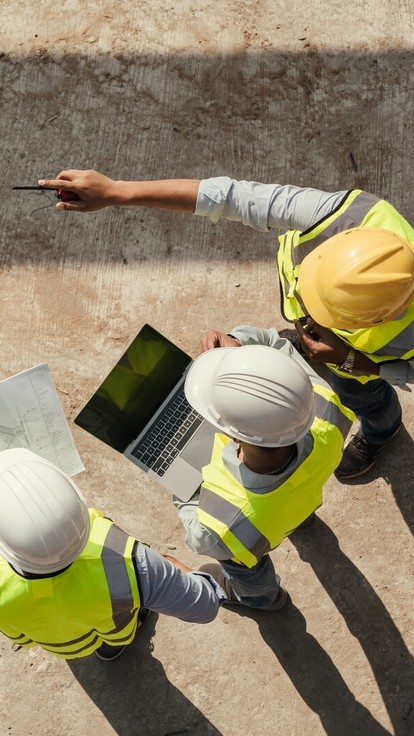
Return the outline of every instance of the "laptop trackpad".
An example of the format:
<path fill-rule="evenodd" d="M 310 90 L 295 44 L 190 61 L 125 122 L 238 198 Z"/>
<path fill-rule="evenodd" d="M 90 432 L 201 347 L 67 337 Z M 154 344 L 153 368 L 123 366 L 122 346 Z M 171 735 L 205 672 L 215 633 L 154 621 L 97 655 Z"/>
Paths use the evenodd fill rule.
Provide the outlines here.
<path fill-rule="evenodd" d="M 201 472 L 188 463 L 181 457 L 176 458 L 170 467 L 166 471 L 162 477 L 154 475 L 160 483 L 166 486 L 171 493 L 183 501 L 188 501 L 197 490 L 202 482 L 202 477 Z M 151 475 L 153 471 L 149 471 Z"/>
<path fill-rule="evenodd" d="M 202 467 L 209 464 L 211 460 L 215 431 L 217 431 L 209 422 L 204 421 L 185 448 L 181 451 L 181 457 L 196 468 L 201 471 Z"/>

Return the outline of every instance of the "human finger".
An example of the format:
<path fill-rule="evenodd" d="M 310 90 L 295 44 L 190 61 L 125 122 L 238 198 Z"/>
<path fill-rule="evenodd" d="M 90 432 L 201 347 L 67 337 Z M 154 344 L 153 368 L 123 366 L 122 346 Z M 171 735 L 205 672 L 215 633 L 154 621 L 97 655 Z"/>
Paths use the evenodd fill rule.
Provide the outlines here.
<path fill-rule="evenodd" d="M 69 211 L 83 212 L 87 212 L 89 208 L 88 207 L 87 203 L 80 200 L 74 200 L 70 201 L 59 201 L 56 205 L 56 209 L 60 210 Z"/>
<path fill-rule="evenodd" d="M 56 189 L 69 190 L 72 182 L 71 177 L 71 171 L 63 171 L 54 179 L 38 179 L 38 185 L 47 188 Z"/>
<path fill-rule="evenodd" d="M 220 346 L 220 332 L 213 330 L 209 330 L 201 339 L 201 349 L 203 353 L 208 350 L 213 349 Z"/>
<path fill-rule="evenodd" d="M 315 340 L 312 336 L 299 321 L 300 320 L 295 320 L 294 322 L 296 330 L 297 331 L 299 340 L 306 354 L 308 354 L 313 348 Z"/>

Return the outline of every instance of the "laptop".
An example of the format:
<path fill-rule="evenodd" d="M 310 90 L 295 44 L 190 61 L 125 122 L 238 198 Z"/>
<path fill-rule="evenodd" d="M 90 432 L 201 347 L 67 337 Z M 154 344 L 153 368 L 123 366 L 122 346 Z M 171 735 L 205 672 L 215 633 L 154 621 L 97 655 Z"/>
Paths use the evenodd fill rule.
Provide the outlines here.
<path fill-rule="evenodd" d="M 161 483 L 166 489 L 183 501 L 189 500 L 202 482 L 201 468 L 210 462 L 215 428 L 189 406 L 184 394 L 185 375 L 192 361 L 191 357 L 148 324 L 145 324 L 93 395 L 74 420 L 76 424 L 124 456 Z"/>

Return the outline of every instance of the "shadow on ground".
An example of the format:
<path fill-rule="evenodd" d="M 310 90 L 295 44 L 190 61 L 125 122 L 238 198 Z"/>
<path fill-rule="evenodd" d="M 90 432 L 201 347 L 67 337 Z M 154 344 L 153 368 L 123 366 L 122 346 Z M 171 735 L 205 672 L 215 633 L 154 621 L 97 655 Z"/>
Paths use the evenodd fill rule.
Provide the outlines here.
<path fill-rule="evenodd" d="M 414 440 L 403 425 L 398 433 L 384 448 L 371 470 L 364 475 L 364 483 L 369 483 L 376 479 L 383 479 L 389 485 L 401 514 L 410 532 L 414 536 Z M 347 485 L 361 485 L 361 478 L 347 479 Z"/>
<path fill-rule="evenodd" d="M 290 535 L 289 539 L 296 548 L 301 559 L 310 565 L 344 620 L 349 631 L 358 641 L 371 667 L 393 728 L 393 736 L 408 736 L 414 732 L 414 666 L 413 659 L 391 617 L 375 591 L 354 563 L 342 552 L 335 534 L 318 516 L 311 526 Z M 256 620 L 263 639 L 272 650 L 301 697 L 319 717 L 325 733 L 329 736 L 349 736 L 353 734 L 368 736 L 390 736 L 390 732 L 381 725 L 350 689 L 328 654 L 314 637 L 307 630 L 305 617 L 291 602 L 286 608 L 275 616 L 267 613 L 249 612 L 242 608 L 232 609 L 242 616 L 250 616 Z"/>
<path fill-rule="evenodd" d="M 69 54 L 42 48 L 29 57 L 4 53 L 0 58 L 2 89 L 2 115 L 0 120 L 2 181 L 0 187 L 2 218 L 0 265 L 32 261 L 53 265 L 71 261 L 101 261 L 126 263 L 173 258 L 236 258 L 238 250 L 254 258 L 253 247 L 265 248 L 266 238 L 233 224 L 221 224 L 216 228 L 185 215 L 120 209 L 85 217 L 59 213 L 53 209 L 54 195 L 11 192 L 12 185 L 36 183 L 38 178 L 55 176 L 63 168 L 96 168 L 115 178 L 201 178 L 224 174 L 240 179 L 298 184 L 332 191 L 361 187 L 388 199 L 409 219 L 413 219 L 414 145 L 413 53 L 409 48 L 372 52 L 343 51 L 328 52 L 306 43 L 298 54 L 267 49 L 261 53 L 206 54 L 127 55 Z M 187 246 L 196 239 L 209 245 L 204 252 Z"/>
<path fill-rule="evenodd" d="M 114 662 L 102 662 L 94 656 L 67 662 L 73 674 L 94 703 L 99 708 L 118 736 L 222 736 L 219 732 L 193 704 L 176 688 L 168 681 L 162 664 L 152 656 L 152 640 L 158 615 L 151 612 L 140 630 L 135 642 Z"/>
<path fill-rule="evenodd" d="M 302 560 L 310 564 L 316 575 L 342 616 L 350 633 L 357 639 L 363 650 L 372 670 L 396 736 L 409 735 L 414 725 L 413 697 L 414 663 L 399 631 L 378 595 L 358 568 L 343 552 L 334 533 L 320 518 L 316 518 L 314 524 L 306 530 L 294 532 L 289 538 Z M 315 711 L 315 705 L 327 732 L 335 736 L 358 733 L 368 736 L 385 732 L 351 694 L 333 665 L 307 633 L 304 618 L 298 611 L 292 619 L 286 617 L 286 624 L 275 633 L 271 627 L 260 626 L 263 637 L 274 647 L 280 661 L 294 682 L 298 684 L 304 698 Z M 297 657 L 293 656 L 288 642 L 292 645 Z M 294 629 L 288 633 L 285 627 Z"/>

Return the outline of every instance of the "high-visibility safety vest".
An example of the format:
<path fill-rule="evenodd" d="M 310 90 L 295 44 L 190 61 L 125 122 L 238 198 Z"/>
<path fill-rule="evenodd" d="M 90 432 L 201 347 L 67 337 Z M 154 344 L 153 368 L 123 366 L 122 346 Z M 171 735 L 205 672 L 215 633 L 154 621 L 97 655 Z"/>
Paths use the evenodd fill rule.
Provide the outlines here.
<path fill-rule="evenodd" d="M 405 238 L 414 247 L 414 230 L 404 218 L 389 203 L 361 190 L 351 190 L 344 198 L 339 206 L 328 216 L 306 231 L 290 231 L 279 237 L 279 246 L 277 258 L 281 298 L 281 310 L 285 320 L 292 321 L 307 314 L 298 287 L 298 278 L 301 263 L 308 254 L 329 238 L 345 230 L 357 227 L 381 228 L 389 230 Z M 371 360 L 377 363 L 411 359 L 414 355 L 414 300 L 400 318 L 372 327 L 349 331 L 336 329 L 331 330 L 356 350 L 368 355 Z M 334 365 L 328 366 L 342 377 L 357 379 L 362 383 L 379 378 L 374 375 L 363 376 L 351 375 L 338 370 Z"/>
<path fill-rule="evenodd" d="M 245 489 L 227 469 L 223 461 L 223 449 L 230 439 L 222 434 L 216 434 L 210 465 L 203 468 L 203 483 L 201 490 L 198 511 L 199 522 L 218 535 L 231 552 L 233 561 L 251 568 L 268 552 L 276 547 L 322 503 L 322 486 L 340 462 L 344 440 L 355 417 L 352 411 L 343 406 L 336 395 L 328 388 L 314 384 L 316 414 L 310 430 L 313 440 L 313 448 L 309 455 L 282 485 L 267 493 L 258 493 Z"/>
<path fill-rule="evenodd" d="M 70 659 L 89 655 L 103 643 L 120 646 L 133 641 L 137 627 L 137 616 L 140 606 L 138 583 L 132 559 L 132 553 L 136 540 L 129 536 L 95 509 L 89 509 L 91 528 L 89 540 L 80 555 L 65 571 L 49 577 L 30 579 L 18 575 L 4 559 L 0 557 L 0 631 L 19 645 L 30 647 L 37 645 L 61 658 Z"/>

